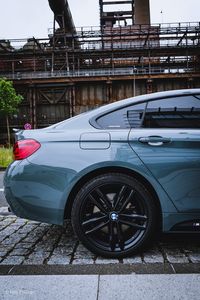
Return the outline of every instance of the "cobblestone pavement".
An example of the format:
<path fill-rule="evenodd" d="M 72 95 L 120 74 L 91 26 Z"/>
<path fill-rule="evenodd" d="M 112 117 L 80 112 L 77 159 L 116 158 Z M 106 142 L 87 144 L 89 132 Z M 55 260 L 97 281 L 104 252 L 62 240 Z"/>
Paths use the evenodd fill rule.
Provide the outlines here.
<path fill-rule="evenodd" d="M 69 221 L 65 228 L 63 227 L 36 222 L 18 218 L 12 215 L 0 216 L 0 265 L 74 265 L 117 264 L 153 264 L 157 263 L 164 264 L 190 264 L 192 265 L 200 263 L 200 242 L 199 235 L 192 238 L 162 238 L 146 252 L 132 257 L 121 260 L 115 259 L 107 259 L 96 256 L 86 249 L 77 239 L 74 235 Z"/>

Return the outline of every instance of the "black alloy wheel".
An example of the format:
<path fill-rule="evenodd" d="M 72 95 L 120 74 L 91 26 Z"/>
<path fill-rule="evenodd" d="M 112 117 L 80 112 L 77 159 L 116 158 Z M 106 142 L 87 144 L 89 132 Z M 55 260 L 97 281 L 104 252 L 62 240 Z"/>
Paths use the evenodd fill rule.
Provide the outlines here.
<path fill-rule="evenodd" d="M 125 257 L 137 252 L 143 248 L 151 240 L 155 230 L 156 220 L 156 209 L 154 201 L 150 193 L 142 184 L 132 177 L 123 174 L 109 173 L 96 177 L 84 185 L 75 198 L 72 209 L 72 224 L 75 232 L 82 243 L 90 250 L 98 255 L 109 257 Z"/>

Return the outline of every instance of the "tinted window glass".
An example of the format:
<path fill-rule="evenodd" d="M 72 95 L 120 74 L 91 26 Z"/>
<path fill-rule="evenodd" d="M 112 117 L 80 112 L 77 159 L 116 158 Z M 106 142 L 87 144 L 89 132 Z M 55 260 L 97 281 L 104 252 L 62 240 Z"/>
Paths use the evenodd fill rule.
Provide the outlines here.
<path fill-rule="evenodd" d="M 144 118 L 143 127 L 148 128 L 200 128 L 200 100 L 192 96 L 187 96 L 183 97 L 178 97 L 152 101 L 148 103 Z"/>
<path fill-rule="evenodd" d="M 126 129 L 131 127 L 136 128 L 140 127 L 142 122 L 143 112 L 144 112 L 145 104 L 141 103 L 142 104 L 138 104 L 123 108 L 109 113 L 98 118 L 96 121 L 99 126 L 106 129 L 110 128 L 111 129 Z"/>

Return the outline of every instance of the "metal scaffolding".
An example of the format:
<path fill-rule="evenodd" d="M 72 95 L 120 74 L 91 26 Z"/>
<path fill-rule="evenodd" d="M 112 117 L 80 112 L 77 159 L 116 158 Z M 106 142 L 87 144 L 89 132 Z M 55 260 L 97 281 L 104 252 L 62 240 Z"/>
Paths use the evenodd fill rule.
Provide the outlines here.
<path fill-rule="evenodd" d="M 199 72 L 200 68 L 200 23 L 179 23 L 175 24 L 155 24 L 150 26 L 144 25 L 133 25 L 122 27 L 106 27 L 102 33 L 101 27 L 77 28 L 76 33 L 67 33 L 60 31 L 54 31 L 47 39 L 9 40 L 0 40 L 0 76 L 5 76 L 13 79 L 37 77 L 38 76 L 46 77 L 69 76 L 82 76 L 86 74 L 90 76 L 105 74 L 126 74 L 134 71 L 139 74 L 146 74 L 159 73 L 162 75 L 175 72 L 184 73 L 190 72 L 191 73 Z"/>
<path fill-rule="evenodd" d="M 200 23 L 150 24 L 149 0 L 135 0 L 131 1 L 113 0 L 100 0 L 100 26 L 75 28 L 67 0 L 49 0 L 50 6 L 54 13 L 54 25 L 47 38 L 38 39 L 34 38 L 24 39 L 0 40 L 0 76 L 12 79 L 18 92 L 24 96 L 24 100 L 21 105 L 18 113 L 12 117 L 10 121 L 11 127 L 23 128 L 23 123 L 31 123 L 33 128 L 42 128 L 82 112 L 111 102 L 141 94 L 157 91 L 181 88 L 191 88 L 200 86 Z M 0 116 L 0 132 L 6 132 L 4 119 Z M 111 9 L 116 5 L 120 6 L 126 4 L 129 9 Z M 141 7 L 145 8 L 141 12 Z"/>

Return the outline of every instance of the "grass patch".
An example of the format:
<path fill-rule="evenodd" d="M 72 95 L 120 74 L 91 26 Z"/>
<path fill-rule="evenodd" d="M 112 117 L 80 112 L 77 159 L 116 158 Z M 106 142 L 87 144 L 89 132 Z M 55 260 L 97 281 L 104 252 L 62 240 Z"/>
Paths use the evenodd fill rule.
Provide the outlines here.
<path fill-rule="evenodd" d="M 12 148 L 8 148 L 0 147 L 0 167 L 6 167 L 13 161 Z"/>

